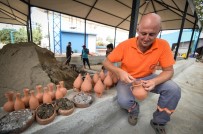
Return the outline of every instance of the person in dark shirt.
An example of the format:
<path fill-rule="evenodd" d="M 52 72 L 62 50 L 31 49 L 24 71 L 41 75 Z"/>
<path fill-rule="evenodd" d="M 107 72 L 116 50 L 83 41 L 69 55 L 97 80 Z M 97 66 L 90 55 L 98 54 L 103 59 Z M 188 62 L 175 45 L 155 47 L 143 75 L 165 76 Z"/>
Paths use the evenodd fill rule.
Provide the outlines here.
<path fill-rule="evenodd" d="M 66 48 L 66 57 L 67 59 L 65 64 L 69 66 L 69 64 L 71 60 L 71 56 L 73 53 L 71 45 L 71 42 L 68 42 L 68 44 Z"/>

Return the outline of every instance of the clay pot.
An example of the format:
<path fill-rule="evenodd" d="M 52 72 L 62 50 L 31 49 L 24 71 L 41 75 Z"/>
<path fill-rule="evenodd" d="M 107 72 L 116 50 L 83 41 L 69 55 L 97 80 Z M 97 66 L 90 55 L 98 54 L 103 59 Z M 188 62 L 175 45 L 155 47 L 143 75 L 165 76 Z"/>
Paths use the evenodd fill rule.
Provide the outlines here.
<path fill-rule="evenodd" d="M 32 89 L 30 92 L 31 95 L 29 101 L 29 106 L 31 110 L 35 110 L 39 105 L 39 102 L 35 95 L 34 91 Z"/>
<path fill-rule="evenodd" d="M 29 101 L 30 99 L 29 90 L 30 89 L 27 88 L 23 89 L 24 95 L 22 99 L 22 100 L 24 103 L 26 108 L 29 107 Z"/>
<path fill-rule="evenodd" d="M 20 93 L 16 93 L 16 99 L 14 105 L 14 109 L 15 111 L 23 109 L 25 109 L 25 105 L 20 96 Z"/>
<path fill-rule="evenodd" d="M 104 80 L 103 82 L 107 89 L 111 89 L 109 88 L 113 85 L 113 81 L 110 75 L 110 73 L 107 73 L 107 75 Z"/>
<path fill-rule="evenodd" d="M 104 91 L 105 87 L 105 86 L 102 82 L 100 78 L 99 79 L 96 83 L 94 87 L 94 90 L 97 97 L 101 97 Z"/>
<path fill-rule="evenodd" d="M 97 73 L 96 72 L 93 76 L 93 81 L 95 85 L 99 79 L 99 74 Z"/>
<path fill-rule="evenodd" d="M 10 112 L 14 111 L 14 103 L 13 98 L 14 92 L 10 91 L 6 92 L 5 95 L 6 99 L 7 97 L 7 101 L 8 102 L 4 103 L 3 108 L 3 110 L 7 112 Z"/>
<path fill-rule="evenodd" d="M 60 99 L 59 99 L 55 101 L 56 103 L 56 109 L 58 109 L 58 114 L 65 116 L 67 116 L 73 113 L 74 109 L 75 109 L 74 104 L 75 103 L 67 98 L 62 98 Z"/>
<path fill-rule="evenodd" d="M 105 76 L 104 71 L 102 69 L 99 74 L 100 77 L 103 82 L 105 78 Z"/>
<path fill-rule="evenodd" d="M 86 93 L 89 93 L 92 89 L 92 83 L 87 79 L 89 78 L 85 78 L 81 86 L 81 90 Z"/>
<path fill-rule="evenodd" d="M 133 82 L 132 86 L 130 88 L 132 92 L 136 99 L 141 101 L 145 99 L 147 97 L 148 93 L 144 88 L 142 85 L 142 82 L 140 81 L 137 81 Z"/>
<path fill-rule="evenodd" d="M 66 96 L 67 92 L 67 90 L 64 86 L 64 81 L 60 81 L 59 83 L 61 92 L 63 93 L 63 97 Z"/>
<path fill-rule="evenodd" d="M 116 75 L 117 74 L 112 74 L 111 78 L 112 78 L 114 86 L 115 85 L 116 85 L 118 81 L 118 79 Z"/>
<path fill-rule="evenodd" d="M 56 116 L 56 112 L 54 108 L 54 105 L 52 104 L 41 104 L 41 105 L 37 107 L 36 112 L 36 121 L 41 125 L 45 125 L 50 123 L 54 120 Z M 50 116 L 47 115 L 49 114 Z"/>
<path fill-rule="evenodd" d="M 87 73 L 85 78 L 88 79 L 92 84 L 93 82 L 93 81 L 89 73 Z"/>
<path fill-rule="evenodd" d="M 42 85 L 37 85 L 36 88 L 37 92 L 36 97 L 41 105 L 42 102 L 43 104 L 43 98 Z"/>
<path fill-rule="evenodd" d="M 55 98 L 54 85 L 54 83 L 49 83 L 47 86 L 49 90 L 49 94 L 51 95 L 53 101 Z"/>
<path fill-rule="evenodd" d="M 48 87 L 44 87 L 43 89 L 44 89 L 43 99 L 43 103 L 47 103 L 48 104 L 52 103 L 52 98 L 50 94 L 49 93 Z"/>
<path fill-rule="evenodd" d="M 81 73 L 80 75 L 79 73 L 73 84 L 73 88 L 75 91 L 79 92 L 83 81 Z"/>
<path fill-rule="evenodd" d="M 61 90 L 60 89 L 60 85 L 56 85 L 57 88 L 56 89 L 55 98 L 58 99 L 63 98 L 64 95 L 63 94 Z"/>

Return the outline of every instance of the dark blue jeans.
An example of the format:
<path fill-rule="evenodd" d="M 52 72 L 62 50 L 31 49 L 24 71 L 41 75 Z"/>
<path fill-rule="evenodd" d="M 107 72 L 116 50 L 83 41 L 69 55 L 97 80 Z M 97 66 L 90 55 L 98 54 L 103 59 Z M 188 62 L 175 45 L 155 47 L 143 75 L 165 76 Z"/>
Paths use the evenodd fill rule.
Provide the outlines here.
<path fill-rule="evenodd" d="M 169 80 L 165 82 L 156 86 L 151 92 L 158 94 L 160 94 L 159 98 L 158 103 L 157 105 L 161 108 L 166 108 L 170 110 L 175 110 L 175 108 L 176 108 L 181 96 L 181 90 L 179 86 L 174 82 L 171 80 Z M 132 108 L 131 114 L 137 114 L 138 116 L 139 110 L 139 106 L 138 102 L 136 102 L 136 98 L 133 95 L 130 89 L 130 86 L 133 84 L 126 84 L 120 81 L 119 81 L 116 87 L 117 91 L 118 103 L 121 107 L 127 110 L 128 110 L 136 103 L 137 103 L 137 105 L 133 110 Z M 164 111 L 156 110 L 153 115 L 153 122 L 160 124 L 166 124 L 169 120 L 170 122 L 170 115 L 172 114 L 169 114 Z M 148 76 L 139 79 L 145 80 L 148 80 L 153 78 L 157 76 L 156 74 L 152 74 Z"/>

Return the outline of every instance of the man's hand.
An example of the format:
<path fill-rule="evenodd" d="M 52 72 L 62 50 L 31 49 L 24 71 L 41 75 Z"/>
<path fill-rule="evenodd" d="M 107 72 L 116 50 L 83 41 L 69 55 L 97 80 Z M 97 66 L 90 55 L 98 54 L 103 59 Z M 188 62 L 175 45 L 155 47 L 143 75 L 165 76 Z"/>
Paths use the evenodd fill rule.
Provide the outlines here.
<path fill-rule="evenodd" d="M 141 80 L 143 86 L 146 91 L 150 91 L 154 89 L 156 85 L 155 86 L 155 81 L 151 80 Z"/>
<path fill-rule="evenodd" d="M 128 83 L 132 83 L 135 79 L 129 74 L 123 70 L 119 68 L 118 69 L 120 70 L 117 71 L 117 75 L 121 81 L 127 84 Z"/>

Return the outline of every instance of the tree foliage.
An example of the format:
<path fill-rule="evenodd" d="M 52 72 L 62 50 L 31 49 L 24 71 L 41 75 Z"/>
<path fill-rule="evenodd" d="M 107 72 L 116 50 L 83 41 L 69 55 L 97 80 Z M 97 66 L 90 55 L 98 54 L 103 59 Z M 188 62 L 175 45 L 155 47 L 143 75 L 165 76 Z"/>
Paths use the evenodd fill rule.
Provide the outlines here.
<path fill-rule="evenodd" d="M 28 41 L 27 32 L 26 28 L 24 27 L 20 28 L 19 30 L 9 29 L 4 29 L 0 30 L 0 42 L 4 44 L 12 43 L 11 41 L 13 36 L 13 40 L 15 43 L 20 42 L 26 42 Z M 33 37 L 33 41 L 35 44 L 40 45 L 42 38 L 42 34 L 41 27 L 38 23 L 34 29 L 33 27 L 32 33 Z"/>
<path fill-rule="evenodd" d="M 195 3 L 197 15 L 202 24 L 203 27 L 203 0 L 194 0 L 194 5 Z"/>

